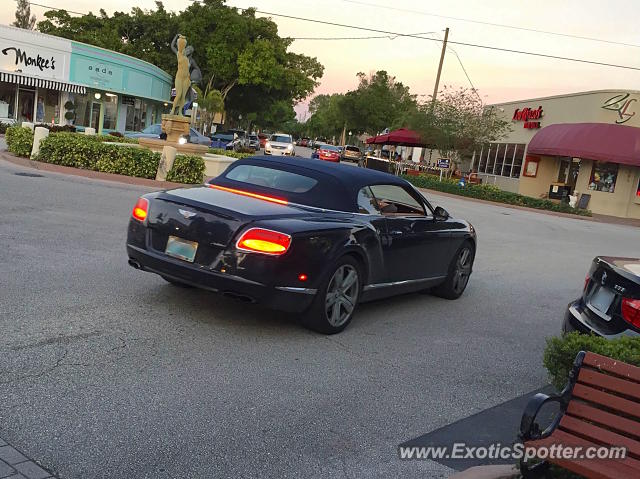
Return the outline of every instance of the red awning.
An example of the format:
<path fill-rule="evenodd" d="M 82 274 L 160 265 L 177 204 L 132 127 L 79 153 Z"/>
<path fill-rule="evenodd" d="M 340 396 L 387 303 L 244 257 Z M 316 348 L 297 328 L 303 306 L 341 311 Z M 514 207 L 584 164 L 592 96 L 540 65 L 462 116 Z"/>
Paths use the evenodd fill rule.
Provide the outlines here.
<path fill-rule="evenodd" d="M 556 124 L 545 127 L 536 134 L 530 142 L 527 149 L 528 154 L 573 157 L 638 166 L 640 166 L 640 128 L 622 125 L 599 123 L 575 123 L 571 124 Z"/>
<path fill-rule="evenodd" d="M 402 128 L 389 132 L 391 133 L 381 135 L 367 139 L 366 142 L 369 144 L 399 145 L 408 146 L 425 146 L 418 133 L 412 130 Z"/>

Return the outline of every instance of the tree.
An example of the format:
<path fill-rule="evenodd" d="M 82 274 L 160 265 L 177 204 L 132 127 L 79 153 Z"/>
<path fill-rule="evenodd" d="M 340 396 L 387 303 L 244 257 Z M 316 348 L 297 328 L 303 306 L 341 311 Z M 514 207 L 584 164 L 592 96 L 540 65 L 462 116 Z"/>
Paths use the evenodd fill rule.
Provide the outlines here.
<path fill-rule="evenodd" d="M 176 68 L 176 58 L 170 48 L 170 42 L 176 33 L 183 33 L 194 48 L 193 58 L 201 69 L 202 80 L 199 86 L 203 97 L 207 97 L 211 91 L 218 91 L 223 99 L 226 113 L 245 116 L 253 112 L 269 111 L 282 102 L 293 104 L 312 93 L 323 73 L 323 67 L 316 59 L 287 51 L 292 40 L 278 36 L 277 26 L 270 18 L 256 18 L 254 9 L 239 10 L 225 5 L 224 0 L 204 0 L 190 4 L 184 11 L 176 13 L 167 12 L 161 2 L 157 1 L 155 10 L 143 10 L 134 6 L 130 14 L 118 12 L 109 17 L 103 10 L 98 16 L 91 14 L 73 17 L 63 10 L 45 12 L 46 20 L 37 24 L 40 31 L 114 50 L 145 60 L 172 74 Z"/>
<path fill-rule="evenodd" d="M 471 157 L 474 151 L 478 150 L 485 144 L 499 140 L 511 129 L 510 122 L 501 119 L 494 110 L 485 106 L 476 90 L 463 88 L 455 89 L 446 86 L 438 95 L 435 105 L 430 101 L 420 104 L 417 109 L 410 112 L 404 119 L 409 126 L 420 133 L 424 141 L 430 145 L 433 149 L 437 149 L 443 157 L 450 158 L 458 168 L 463 159 Z"/>
<path fill-rule="evenodd" d="M 31 15 L 30 4 L 29 0 L 17 0 L 17 5 L 15 13 L 15 19 L 16 19 L 13 23 L 13 25 L 19 28 L 32 30 L 35 25 L 36 19 L 35 15 Z"/>

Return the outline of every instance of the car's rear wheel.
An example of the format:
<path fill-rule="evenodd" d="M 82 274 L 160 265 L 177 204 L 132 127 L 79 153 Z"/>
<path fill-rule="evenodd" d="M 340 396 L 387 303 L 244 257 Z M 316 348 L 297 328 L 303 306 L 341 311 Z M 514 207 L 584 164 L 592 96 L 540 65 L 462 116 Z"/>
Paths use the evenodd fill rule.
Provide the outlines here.
<path fill-rule="evenodd" d="M 457 299 L 462 295 L 468 283 L 472 268 L 475 256 L 475 250 L 472 242 L 466 241 L 458 250 L 452 260 L 449 269 L 445 282 L 433 289 L 432 293 L 438 296 L 448 299 Z"/>
<path fill-rule="evenodd" d="M 310 308 L 304 315 L 302 322 L 306 327 L 325 334 L 333 334 L 338 333 L 345 329 L 351 321 L 356 310 L 361 291 L 362 281 L 361 268 L 357 261 L 349 256 L 345 256 L 336 263 L 322 283 Z"/>
<path fill-rule="evenodd" d="M 178 287 L 187 288 L 191 288 L 194 287 L 190 285 L 174 279 L 167 276 L 162 276 L 163 279 L 173 285 Z"/>

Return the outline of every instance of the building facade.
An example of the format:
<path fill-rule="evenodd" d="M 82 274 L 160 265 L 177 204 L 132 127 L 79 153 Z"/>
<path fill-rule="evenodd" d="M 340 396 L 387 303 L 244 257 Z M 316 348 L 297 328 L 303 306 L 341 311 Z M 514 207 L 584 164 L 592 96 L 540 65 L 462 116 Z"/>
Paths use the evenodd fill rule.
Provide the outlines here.
<path fill-rule="evenodd" d="M 0 122 L 17 122 L 28 121 L 36 123 L 73 124 L 80 130 L 91 126 L 101 133 L 112 131 L 124 132 L 137 131 L 160 121 L 160 115 L 168 110 L 172 84 L 172 77 L 152 64 L 119 53 L 37 32 L 0 25 Z"/>
<path fill-rule="evenodd" d="M 513 125 L 511 131 L 499 142 L 489 144 L 473 155 L 472 168 L 485 183 L 494 184 L 502 189 L 534 197 L 565 201 L 571 196 L 579 197 L 579 204 L 597 213 L 621 217 L 640 218 L 640 91 L 602 90 L 496 104 L 488 106 Z"/>

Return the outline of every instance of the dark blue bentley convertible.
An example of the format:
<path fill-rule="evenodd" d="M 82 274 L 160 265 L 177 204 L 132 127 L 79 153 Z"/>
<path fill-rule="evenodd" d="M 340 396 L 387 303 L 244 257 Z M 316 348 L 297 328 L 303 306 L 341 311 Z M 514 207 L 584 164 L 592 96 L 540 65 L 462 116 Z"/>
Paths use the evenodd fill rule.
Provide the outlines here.
<path fill-rule="evenodd" d="M 472 269 L 476 248 L 476 235 L 473 227 L 465 221 L 451 218 L 442 207 L 433 207 L 419 191 L 403 179 L 384 173 L 353 166 L 292 157 L 271 158 L 259 156 L 236 161 L 220 176 L 199 187 L 183 188 L 146 194 L 136 202 L 128 228 L 127 249 L 129 264 L 138 269 L 158 274 L 173 284 L 199 287 L 280 310 L 299 313 L 304 325 L 327 334 L 340 332 L 350 323 L 359 302 L 412 291 L 427 290 L 449 299 L 458 298 L 466 288 Z"/>

